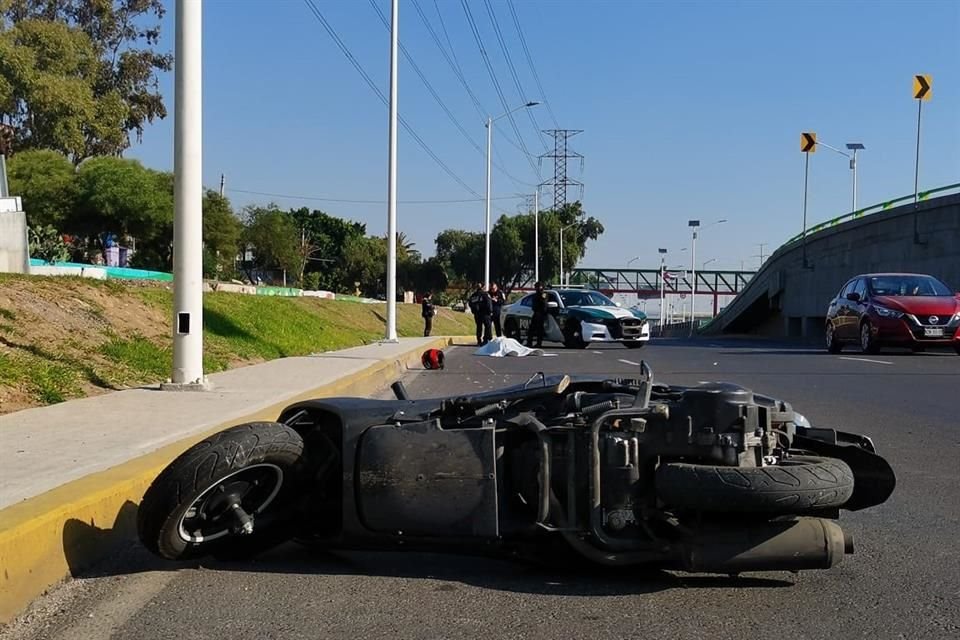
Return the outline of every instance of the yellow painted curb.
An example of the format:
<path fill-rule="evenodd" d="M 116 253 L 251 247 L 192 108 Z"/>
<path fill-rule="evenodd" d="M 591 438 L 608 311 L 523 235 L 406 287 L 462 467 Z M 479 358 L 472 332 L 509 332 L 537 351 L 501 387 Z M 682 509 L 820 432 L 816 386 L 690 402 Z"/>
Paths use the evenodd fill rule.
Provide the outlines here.
<path fill-rule="evenodd" d="M 410 364 L 418 363 L 423 349 L 473 343 L 470 337 L 438 337 L 428 344 L 407 351 L 391 359 L 381 361 L 365 369 L 252 414 L 228 422 L 112 468 L 79 479 L 0 511 L 0 624 L 9 622 L 33 600 L 62 579 L 74 575 L 107 556 L 116 545 L 136 538 L 136 506 L 152 481 L 173 459 L 188 448 L 212 434 L 234 425 L 251 421 L 274 420 L 284 407 L 294 402 L 313 397 L 367 394 L 399 378 Z"/>

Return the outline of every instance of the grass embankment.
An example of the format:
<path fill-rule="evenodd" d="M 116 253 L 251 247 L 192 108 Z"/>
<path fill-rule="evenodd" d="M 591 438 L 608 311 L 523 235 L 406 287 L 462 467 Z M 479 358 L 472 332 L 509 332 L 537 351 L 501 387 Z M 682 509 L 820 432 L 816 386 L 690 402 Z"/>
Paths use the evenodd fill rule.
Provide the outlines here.
<path fill-rule="evenodd" d="M 0 274 L 0 414 L 167 379 L 171 364 L 170 326 L 172 311 L 172 292 L 168 285 Z M 316 299 L 255 296 L 219 292 L 204 294 L 204 368 L 207 373 L 276 358 L 301 355 L 365 344 L 382 338 L 386 305 Z M 434 335 L 464 335 L 473 333 L 470 316 L 442 309 L 434 320 Z M 419 304 L 398 306 L 398 332 L 402 337 L 423 335 Z"/>

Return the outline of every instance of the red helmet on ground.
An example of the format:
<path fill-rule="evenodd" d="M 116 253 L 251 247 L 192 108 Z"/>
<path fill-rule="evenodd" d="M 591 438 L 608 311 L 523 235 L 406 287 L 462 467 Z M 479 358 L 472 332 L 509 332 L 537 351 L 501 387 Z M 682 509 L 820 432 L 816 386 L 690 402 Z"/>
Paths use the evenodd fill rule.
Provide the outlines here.
<path fill-rule="evenodd" d="M 444 355 L 442 351 L 438 349 L 427 349 L 422 355 L 421 361 L 425 369 L 444 369 Z"/>

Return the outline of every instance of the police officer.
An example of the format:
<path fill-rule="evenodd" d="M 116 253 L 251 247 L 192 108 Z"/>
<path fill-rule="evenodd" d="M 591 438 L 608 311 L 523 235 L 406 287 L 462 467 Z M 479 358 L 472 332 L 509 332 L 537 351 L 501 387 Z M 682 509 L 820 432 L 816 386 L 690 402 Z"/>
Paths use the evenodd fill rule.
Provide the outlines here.
<path fill-rule="evenodd" d="M 493 310 L 492 301 L 483 284 L 478 282 L 475 290 L 468 299 L 468 303 L 475 320 L 477 344 L 481 346 L 490 341 L 491 337 L 491 318 Z"/>
<path fill-rule="evenodd" d="M 492 303 L 492 315 L 493 327 L 497 337 L 502 337 L 501 318 L 501 311 L 505 301 L 505 296 L 496 283 L 491 283 L 489 293 Z"/>
<path fill-rule="evenodd" d="M 536 348 L 541 348 L 544 335 L 544 328 L 546 320 L 548 298 L 542 282 L 538 281 L 535 284 L 535 291 L 532 303 L 532 309 L 533 313 L 527 335 L 527 347 L 534 347 L 534 337 L 536 340 Z"/>
<path fill-rule="evenodd" d="M 432 329 L 432 320 L 435 314 L 435 308 L 432 302 L 432 297 L 431 292 L 428 291 L 423 297 L 422 302 L 422 310 L 421 314 L 424 321 L 424 337 L 429 337 Z"/>

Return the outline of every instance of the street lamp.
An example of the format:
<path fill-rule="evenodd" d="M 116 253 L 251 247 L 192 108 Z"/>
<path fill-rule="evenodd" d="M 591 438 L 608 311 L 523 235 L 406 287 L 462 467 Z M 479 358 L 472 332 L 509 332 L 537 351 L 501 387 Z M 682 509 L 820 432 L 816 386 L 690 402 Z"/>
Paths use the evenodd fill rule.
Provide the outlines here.
<path fill-rule="evenodd" d="M 661 336 L 663 335 L 665 304 L 665 262 L 668 251 L 666 248 L 657 248 L 661 258 L 660 273 L 660 311 L 659 332 Z"/>
<path fill-rule="evenodd" d="M 628 261 L 627 263 L 627 267 L 628 267 L 635 261 L 639 260 L 640 258 L 640 256 L 636 256 Z"/>
<path fill-rule="evenodd" d="M 692 280 L 690 326 L 690 336 L 692 337 L 694 329 L 695 306 L 697 281 L 696 278 L 696 241 L 698 233 L 697 230 L 701 225 L 699 220 L 689 220 L 688 225 L 692 230 L 691 258 Z M 705 226 L 704 229 L 723 223 L 728 221 L 725 219 L 720 219 Z"/>
<path fill-rule="evenodd" d="M 852 213 L 857 210 L 857 174 L 856 155 L 857 151 L 865 149 L 864 145 L 860 143 L 847 143 L 846 148 L 852 151 L 852 155 L 825 143 L 818 141 L 817 144 L 825 147 L 849 159 L 849 166 L 852 172 L 853 180 Z"/>
<path fill-rule="evenodd" d="M 484 283 L 485 287 L 489 287 L 490 283 L 490 244 L 491 196 L 491 162 L 492 140 L 492 126 L 495 121 L 507 116 L 520 109 L 532 107 L 540 103 L 531 101 L 519 106 L 496 117 L 488 117 L 486 122 L 487 132 L 486 159 L 486 186 L 485 209 L 485 246 L 484 269 Z"/>
<path fill-rule="evenodd" d="M 539 282 L 539 225 L 538 219 L 539 217 L 539 195 L 540 187 L 538 185 L 534 195 L 534 247 L 535 251 L 534 260 L 534 278 L 535 282 Z"/>
<path fill-rule="evenodd" d="M 850 160 L 850 166 L 853 176 L 853 182 L 852 211 L 857 211 L 857 151 L 865 149 L 864 145 L 860 143 L 847 143 L 846 148 L 852 151 L 852 156 Z"/>
<path fill-rule="evenodd" d="M 576 226 L 580 223 L 575 222 L 562 227 L 559 233 L 559 246 L 560 250 L 559 255 L 560 262 L 559 266 L 560 278 L 560 286 L 565 286 L 564 281 L 563 252 L 563 235 L 565 230 L 572 227 Z"/>
<path fill-rule="evenodd" d="M 705 271 L 707 265 L 713 262 L 716 262 L 716 259 L 711 259 L 703 262 L 701 267 L 701 271 Z"/>

